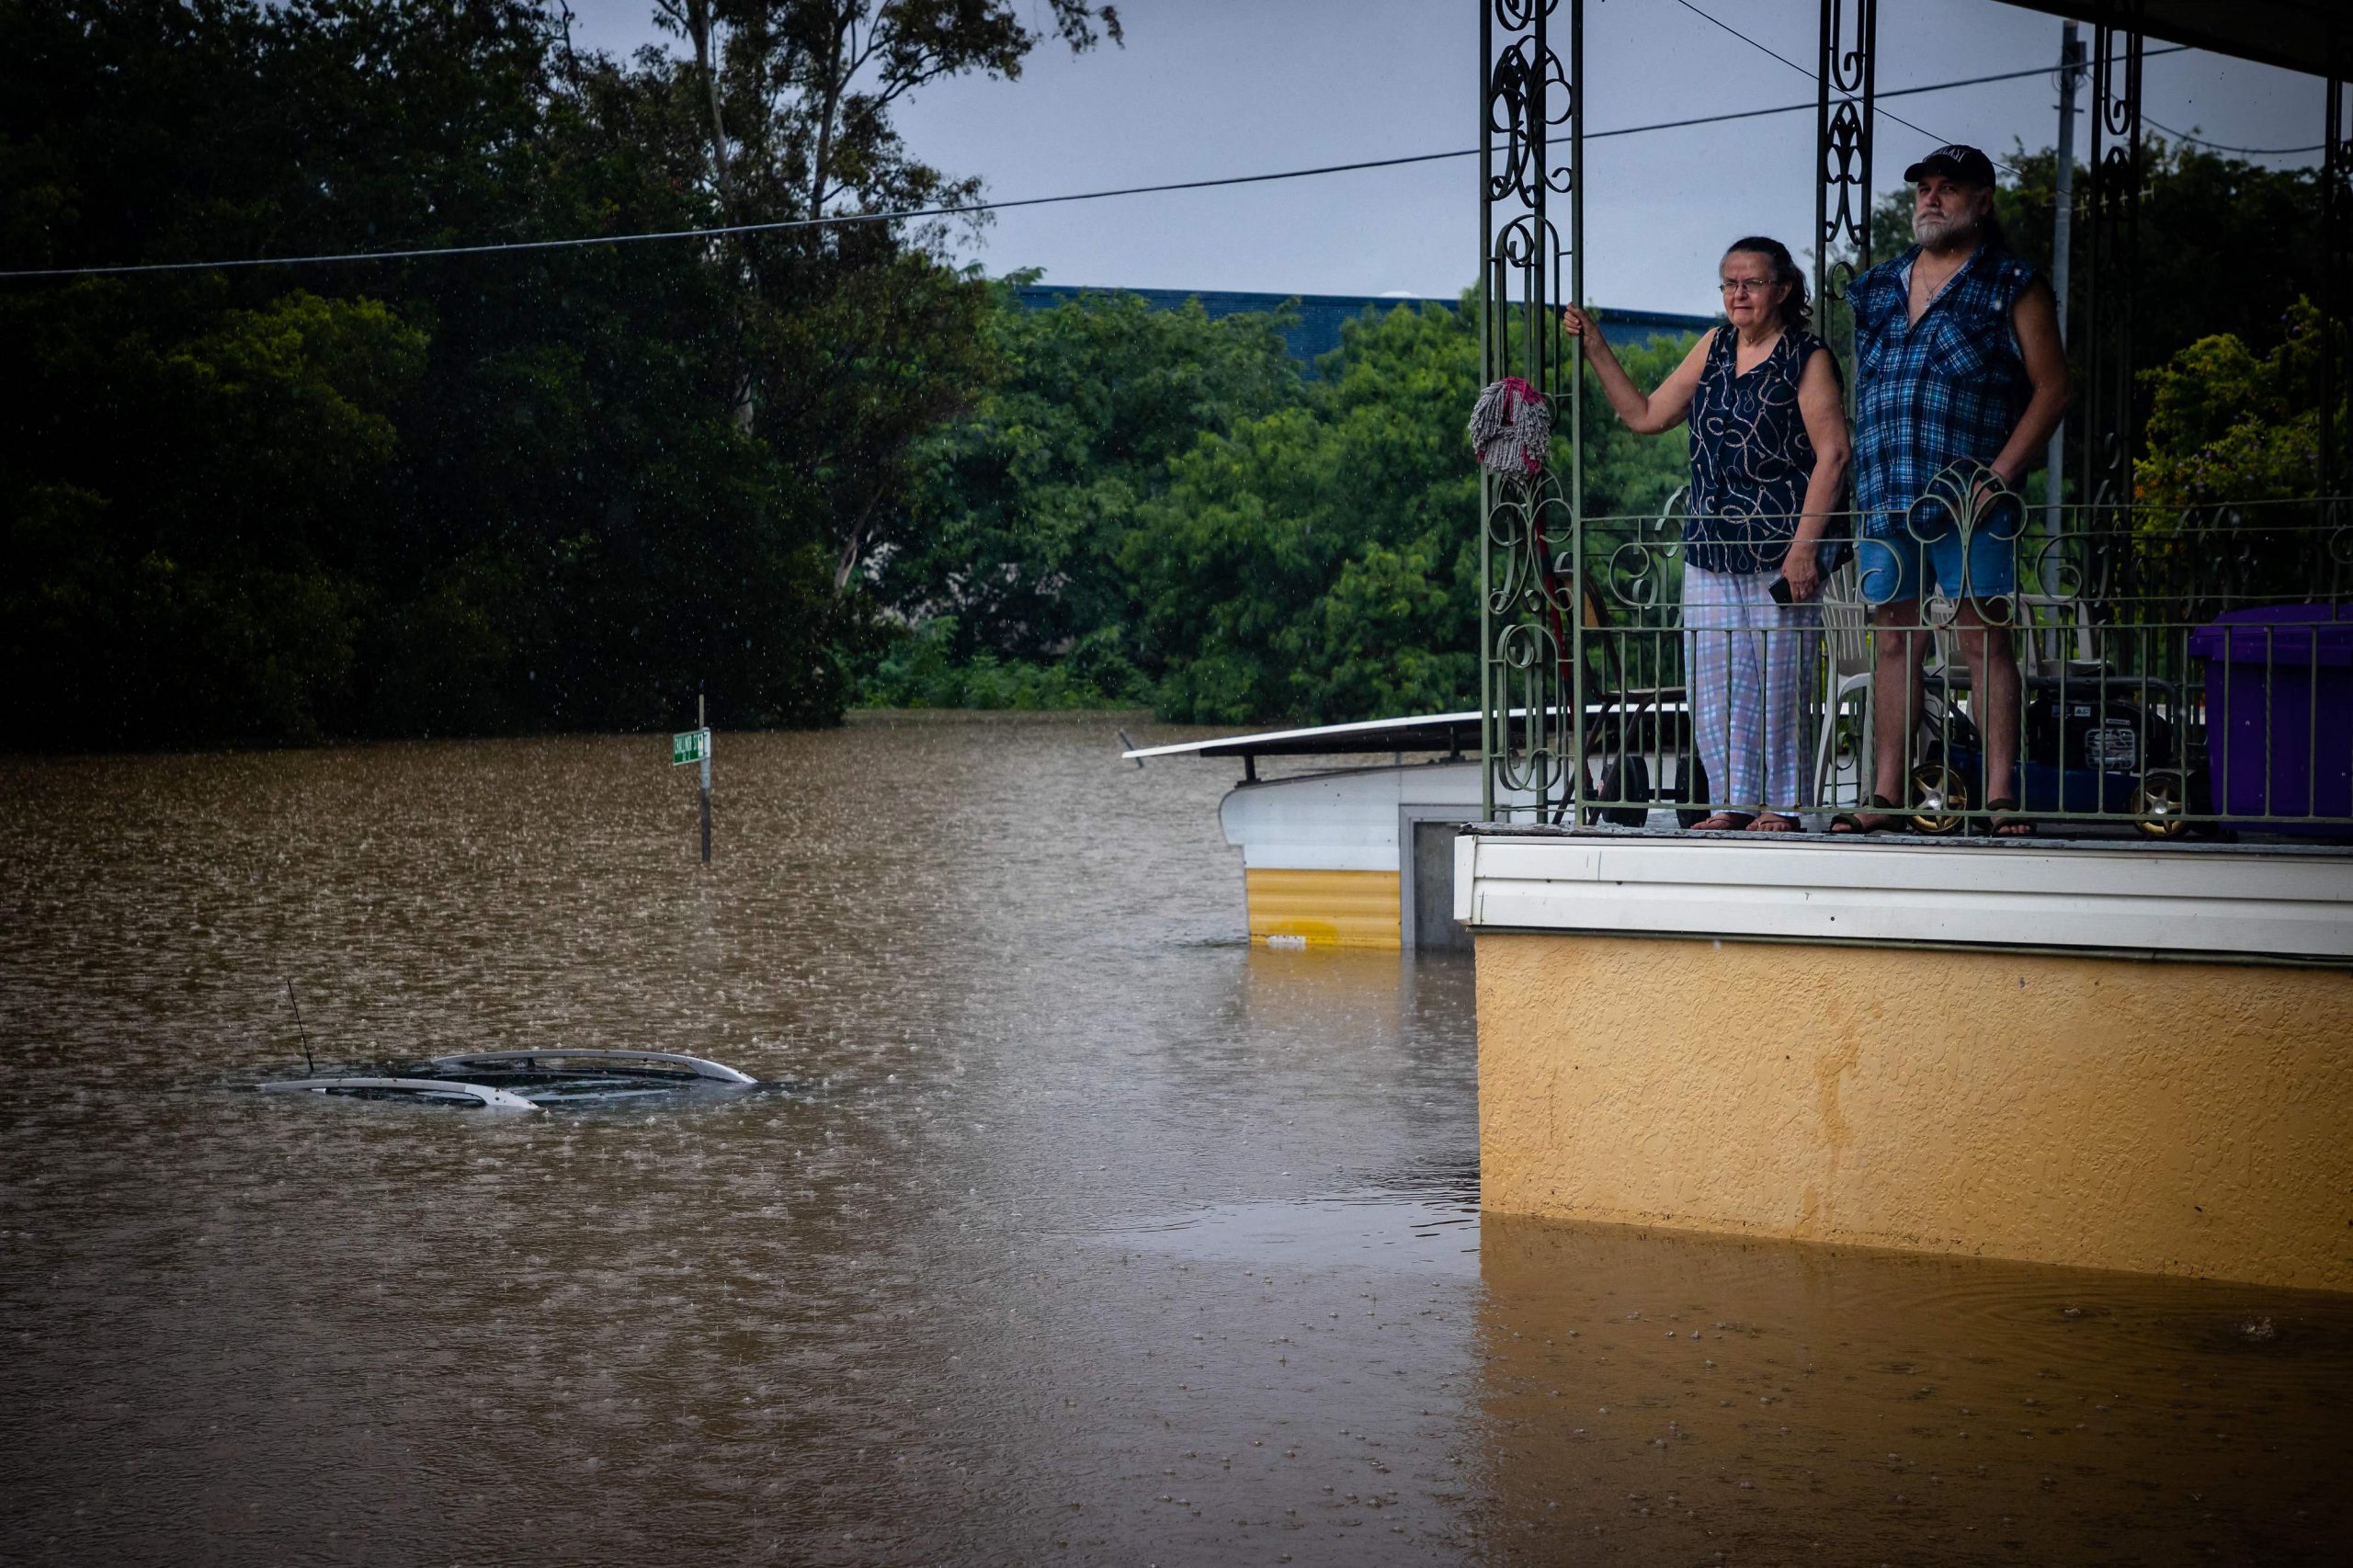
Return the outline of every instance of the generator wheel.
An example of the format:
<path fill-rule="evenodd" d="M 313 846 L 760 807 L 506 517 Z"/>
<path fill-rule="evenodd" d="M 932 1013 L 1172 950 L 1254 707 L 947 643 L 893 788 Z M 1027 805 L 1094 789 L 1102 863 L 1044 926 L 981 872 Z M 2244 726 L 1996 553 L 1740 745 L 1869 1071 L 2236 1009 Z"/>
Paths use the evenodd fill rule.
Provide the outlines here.
<path fill-rule="evenodd" d="M 2188 793 L 2186 781 L 2177 770 L 2159 769 L 2143 774 L 2131 808 L 2140 832 L 2152 838 L 2167 839 L 2183 836 L 2189 825 L 2184 814 L 2188 809 Z"/>
<path fill-rule="evenodd" d="M 1941 762 L 1925 764 L 1915 768 L 1911 777 L 1912 793 L 1911 822 L 1917 832 L 1929 835 L 1949 835 L 1961 831 L 1970 804 L 1968 784 L 1958 772 Z"/>

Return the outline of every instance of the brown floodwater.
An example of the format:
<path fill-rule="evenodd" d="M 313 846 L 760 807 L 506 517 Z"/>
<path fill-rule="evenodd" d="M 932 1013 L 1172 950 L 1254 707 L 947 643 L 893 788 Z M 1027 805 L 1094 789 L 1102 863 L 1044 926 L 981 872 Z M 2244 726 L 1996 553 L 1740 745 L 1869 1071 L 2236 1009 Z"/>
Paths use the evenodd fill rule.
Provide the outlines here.
<path fill-rule="evenodd" d="M 2246 1287 L 1480 1218 L 1471 971 L 1461 960 L 1251 950 L 1238 869 L 1213 815 L 1227 764 L 1124 765 L 1104 720 L 871 719 L 834 733 L 719 736 L 716 864 L 696 864 L 693 785 L 655 737 L 429 744 L 285 753 L 0 762 L 0 1560 L 27 1562 L 1597 1563 L 2339 1562 L 2348 1549 L 2353 1300 Z M 710 1054 L 780 1085 L 734 1096 L 519 1116 L 249 1093 L 244 1085 L 301 1069 L 288 979 L 323 1064 L 494 1046 L 651 1047 Z"/>

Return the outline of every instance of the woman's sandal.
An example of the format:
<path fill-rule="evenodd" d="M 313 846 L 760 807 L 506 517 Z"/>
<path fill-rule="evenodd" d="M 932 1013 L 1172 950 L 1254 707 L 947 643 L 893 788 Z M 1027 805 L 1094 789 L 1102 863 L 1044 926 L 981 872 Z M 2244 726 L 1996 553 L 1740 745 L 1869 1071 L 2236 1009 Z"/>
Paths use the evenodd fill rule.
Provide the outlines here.
<path fill-rule="evenodd" d="M 1732 812 L 1716 812 L 1692 824 L 1692 831 L 1733 831 L 1745 830 L 1750 826 L 1754 819 L 1749 813 Z"/>
<path fill-rule="evenodd" d="M 1802 824 L 1795 818 L 1785 814 L 1768 811 L 1759 814 L 1749 823 L 1747 832 L 1784 833 L 1802 831 Z"/>
<path fill-rule="evenodd" d="M 1832 835 L 1870 835 L 1900 830 L 1904 808 L 1897 802 L 1874 792 L 1860 810 L 1835 814 L 1830 825 Z"/>
<path fill-rule="evenodd" d="M 1981 830 L 1997 838 L 2022 838 L 2035 836 L 2040 829 L 2033 819 L 2020 814 L 2020 802 L 2016 797 L 1986 801 L 1986 814 Z"/>

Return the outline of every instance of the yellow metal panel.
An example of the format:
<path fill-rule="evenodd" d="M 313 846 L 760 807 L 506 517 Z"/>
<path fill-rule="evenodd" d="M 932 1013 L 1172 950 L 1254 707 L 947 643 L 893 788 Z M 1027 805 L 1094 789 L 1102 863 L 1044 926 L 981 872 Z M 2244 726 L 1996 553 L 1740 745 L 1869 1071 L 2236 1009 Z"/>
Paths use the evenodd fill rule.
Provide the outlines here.
<path fill-rule="evenodd" d="M 1400 875 L 1394 870 L 1326 870 L 1264 868 L 1245 870 L 1249 934 L 1255 943 L 1277 937 L 1298 937 L 1310 946 L 1400 948 Z"/>

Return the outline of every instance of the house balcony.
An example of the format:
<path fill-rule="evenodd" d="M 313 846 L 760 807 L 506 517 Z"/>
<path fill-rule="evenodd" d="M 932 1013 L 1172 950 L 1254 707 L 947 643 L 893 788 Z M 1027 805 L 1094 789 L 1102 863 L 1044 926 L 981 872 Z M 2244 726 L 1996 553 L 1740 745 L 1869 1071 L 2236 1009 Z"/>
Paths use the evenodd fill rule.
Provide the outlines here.
<path fill-rule="evenodd" d="M 1483 1202 L 1494 1211 L 2352 1290 L 2353 943 L 2353 620 L 2342 617 L 2352 510 L 2321 497 L 2160 516 L 2108 506 L 2032 511 L 1995 561 L 2016 572 L 2009 594 L 1875 608 L 1851 562 L 1829 576 L 1816 612 L 1760 631 L 1691 626 L 1681 611 L 1682 517 L 1563 519 L 1550 537 L 1492 509 L 1489 680 L 1484 718 L 1487 818 L 1454 840 L 1453 908 L 1477 949 Z M 1728 788 L 1706 764 L 1763 733 L 1688 679 L 1705 638 L 1778 654 L 1799 673 L 1798 734 L 1777 787 Z M 1688 831 L 1702 813 L 1788 811 L 1800 831 Z M 1892 776 L 1903 792 L 1873 834 L 1827 831 Z M 1873 677 L 1882 648 L 1919 646 L 1920 681 Z M 1985 804 L 2012 791 L 2033 833 L 1998 833 Z M 2018 672 L 2015 703 L 1991 701 L 2005 653 Z M 2006 738 L 2016 776 L 1988 767 Z"/>

